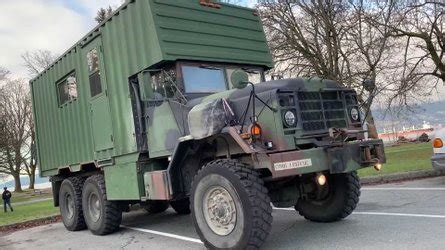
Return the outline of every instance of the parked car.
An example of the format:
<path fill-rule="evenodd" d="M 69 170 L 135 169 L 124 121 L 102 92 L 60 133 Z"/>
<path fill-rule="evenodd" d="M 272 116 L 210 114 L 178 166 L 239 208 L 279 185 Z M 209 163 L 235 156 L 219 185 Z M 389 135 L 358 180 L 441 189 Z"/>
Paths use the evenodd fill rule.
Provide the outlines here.
<path fill-rule="evenodd" d="M 443 142 L 445 139 L 445 129 L 442 129 L 437 131 L 435 135 L 435 139 L 433 141 L 433 150 L 434 154 L 431 159 L 432 161 L 433 168 L 437 169 L 438 170 L 445 170 L 445 148 L 443 144 Z"/>

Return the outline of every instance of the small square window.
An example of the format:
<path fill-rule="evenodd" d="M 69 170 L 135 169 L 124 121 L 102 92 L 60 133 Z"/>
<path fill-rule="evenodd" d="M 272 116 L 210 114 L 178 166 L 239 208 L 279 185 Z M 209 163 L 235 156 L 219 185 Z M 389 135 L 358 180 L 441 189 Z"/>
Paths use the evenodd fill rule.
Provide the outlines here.
<path fill-rule="evenodd" d="M 59 81 L 57 85 L 58 93 L 59 105 L 62 105 L 77 98 L 78 97 L 77 86 L 77 82 L 75 74 L 75 72 L 72 72 L 66 77 L 60 81 Z"/>

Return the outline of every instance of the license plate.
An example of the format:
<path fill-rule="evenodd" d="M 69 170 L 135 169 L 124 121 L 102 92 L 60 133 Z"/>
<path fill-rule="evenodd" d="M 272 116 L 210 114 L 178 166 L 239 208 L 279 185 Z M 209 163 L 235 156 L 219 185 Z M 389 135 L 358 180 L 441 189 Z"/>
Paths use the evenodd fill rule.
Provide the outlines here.
<path fill-rule="evenodd" d="M 294 169 L 302 168 L 312 166 L 312 162 L 311 159 L 304 159 L 300 160 L 290 161 L 284 162 L 274 163 L 274 169 L 277 171 L 283 170 Z"/>

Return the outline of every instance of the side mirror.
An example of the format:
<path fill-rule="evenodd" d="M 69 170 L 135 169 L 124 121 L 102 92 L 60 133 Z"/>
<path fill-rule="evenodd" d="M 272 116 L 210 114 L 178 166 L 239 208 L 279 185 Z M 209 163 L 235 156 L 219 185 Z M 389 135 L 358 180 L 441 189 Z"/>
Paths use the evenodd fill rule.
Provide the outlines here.
<path fill-rule="evenodd" d="M 238 69 L 231 74 L 230 79 L 234 88 L 241 89 L 245 88 L 248 85 L 249 79 L 248 75 L 244 70 Z"/>
<path fill-rule="evenodd" d="M 369 79 L 365 79 L 362 83 L 363 88 L 369 92 L 372 92 L 375 88 L 376 86 L 374 81 Z"/>
<path fill-rule="evenodd" d="M 150 72 L 145 71 L 144 73 L 144 71 L 138 74 L 139 89 L 141 102 L 142 101 L 149 101 L 149 100 L 154 98 L 154 92 L 153 92 L 151 76 Z"/>

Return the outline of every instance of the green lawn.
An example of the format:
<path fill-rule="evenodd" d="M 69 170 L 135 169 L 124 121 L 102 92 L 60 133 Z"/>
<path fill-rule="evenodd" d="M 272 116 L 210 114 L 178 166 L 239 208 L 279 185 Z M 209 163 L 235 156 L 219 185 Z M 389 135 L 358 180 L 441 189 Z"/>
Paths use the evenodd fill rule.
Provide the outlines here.
<path fill-rule="evenodd" d="M 16 203 L 20 202 L 24 202 L 34 200 L 40 199 L 51 198 L 52 196 L 51 189 L 45 189 L 40 191 L 43 193 L 37 193 L 32 190 L 27 189 L 20 193 L 13 192 L 13 197 L 12 201 Z"/>
<path fill-rule="evenodd" d="M 3 208 L 3 204 L 1 205 L 0 218 L 0 226 L 10 224 L 17 223 L 39 218 L 43 218 L 48 216 L 55 215 L 59 214 L 59 208 L 53 206 L 53 200 L 49 200 L 47 201 L 43 201 L 24 205 L 20 205 L 14 206 L 13 202 L 12 205 L 15 212 L 10 212 L 9 207 L 7 213 L 4 213 Z"/>
<path fill-rule="evenodd" d="M 368 168 L 362 169 L 358 171 L 360 177 L 369 176 L 381 175 L 399 172 L 403 172 L 419 170 L 432 169 L 432 167 L 430 159 L 432 155 L 432 147 L 431 143 L 420 143 L 416 144 L 403 144 L 399 146 L 385 147 L 385 151 L 387 160 L 387 163 L 383 165 L 382 171 L 377 171 L 372 168 Z"/>

